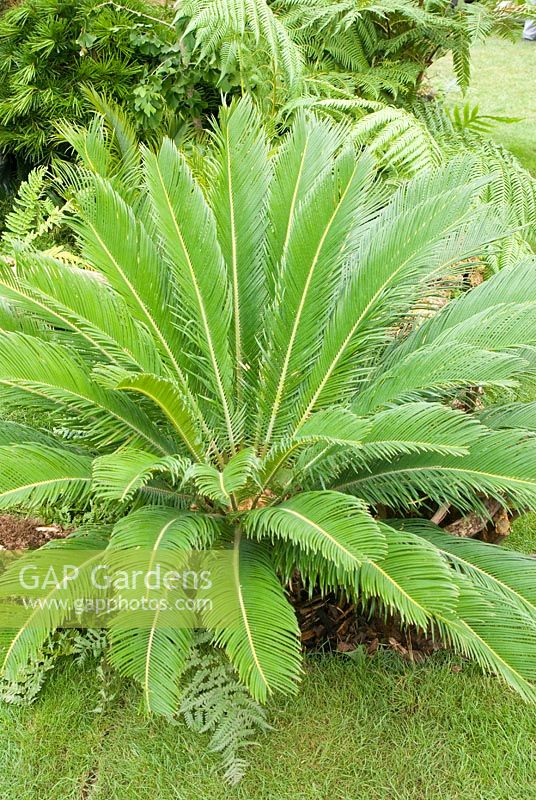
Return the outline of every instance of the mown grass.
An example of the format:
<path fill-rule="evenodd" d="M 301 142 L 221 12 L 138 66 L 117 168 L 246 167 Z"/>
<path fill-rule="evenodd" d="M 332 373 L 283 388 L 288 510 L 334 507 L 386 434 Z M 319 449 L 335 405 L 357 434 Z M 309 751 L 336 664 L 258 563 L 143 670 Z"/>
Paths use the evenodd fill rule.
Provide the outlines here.
<path fill-rule="evenodd" d="M 452 57 L 446 57 L 435 63 L 428 73 L 433 87 L 444 95 L 448 103 L 462 105 L 467 100 L 472 105 L 478 104 L 480 113 L 523 118 L 519 122 L 508 124 L 496 123 L 492 134 L 493 138 L 513 152 L 526 167 L 536 176 L 536 42 L 521 41 L 521 27 L 516 41 L 493 38 L 471 50 L 472 72 L 471 86 L 464 100 L 457 85 L 452 68 Z"/>
<path fill-rule="evenodd" d="M 93 713 L 101 698 L 93 670 L 68 664 L 51 678 L 38 702 L 32 708 L 0 708 L 0 798 L 23 800 L 223 800 L 358 800 L 534 800 L 536 780 L 536 713 L 496 680 L 483 677 L 477 669 L 441 652 L 422 665 L 410 666 L 391 653 L 382 653 L 374 658 L 337 656 L 308 659 L 301 694 L 272 713 L 273 731 L 263 736 L 251 753 L 251 768 L 241 785 L 233 790 L 223 785 L 218 757 L 205 751 L 204 739 L 162 720 L 148 720 L 138 712 L 139 695 L 135 688 L 126 684 L 103 713 Z"/>
<path fill-rule="evenodd" d="M 504 546 L 527 554 L 536 555 L 536 513 L 531 513 L 523 516 L 514 522 L 512 528 L 512 532 L 502 544 Z"/>

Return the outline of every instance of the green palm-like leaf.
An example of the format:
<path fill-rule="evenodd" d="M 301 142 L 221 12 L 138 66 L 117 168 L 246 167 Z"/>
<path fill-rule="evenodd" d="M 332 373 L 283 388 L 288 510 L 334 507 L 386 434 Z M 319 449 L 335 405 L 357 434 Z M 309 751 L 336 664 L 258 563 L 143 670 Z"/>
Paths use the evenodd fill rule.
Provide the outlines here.
<path fill-rule="evenodd" d="M 109 286 L 92 271 L 72 268 L 50 257 L 39 254 L 22 254 L 17 257 L 17 269 L 15 273 L 9 265 L 0 267 L 0 295 L 30 313 L 35 313 L 60 330 L 67 330 L 79 348 L 86 347 L 92 350 L 96 359 L 104 359 L 127 369 L 139 369 L 150 372 L 164 372 L 165 368 L 157 348 L 143 327 L 133 319 L 128 307 L 121 297 L 111 291 Z"/>
<path fill-rule="evenodd" d="M 365 560 L 381 558 L 385 552 L 384 537 L 377 523 L 370 515 L 365 505 L 358 499 L 335 492 L 305 492 L 273 508 L 264 508 L 249 512 L 244 521 L 244 528 L 247 534 L 258 539 L 281 539 L 292 542 L 306 552 L 321 554 L 325 560 L 349 571 L 356 570 Z"/>
<path fill-rule="evenodd" d="M 188 476 L 193 477 L 200 493 L 211 499 L 230 506 L 235 500 L 234 495 L 246 486 L 248 481 L 253 475 L 258 465 L 258 461 L 253 448 L 247 448 L 238 452 L 230 459 L 221 472 L 209 465 L 196 464 L 189 471 Z"/>
<path fill-rule="evenodd" d="M 401 533 L 382 523 L 381 529 L 386 539 L 388 548 L 386 557 L 378 562 L 367 561 L 360 569 L 358 575 L 359 592 L 366 597 L 379 599 L 384 606 L 399 613 L 404 622 L 413 623 L 425 629 L 429 628 L 432 620 L 439 615 L 451 613 L 457 608 L 458 589 L 450 574 L 448 568 L 435 548 L 430 545 L 422 547 L 423 540 L 409 533 Z"/>
<path fill-rule="evenodd" d="M 415 402 L 405 404 L 379 412 L 371 418 L 369 430 L 364 437 L 365 457 L 376 458 L 380 455 L 387 458 L 406 452 L 431 451 L 457 456 L 467 454 L 471 446 L 477 442 L 485 434 L 485 428 L 467 415 L 445 406 L 433 403 Z"/>
<path fill-rule="evenodd" d="M 82 194 L 83 202 L 79 221 L 74 224 L 80 238 L 84 256 L 93 268 L 104 275 L 110 284 L 124 299 L 132 315 L 149 328 L 159 349 L 180 381 L 184 382 L 183 370 L 176 357 L 182 343 L 177 329 L 168 317 L 162 314 L 162 309 L 169 306 L 173 301 L 172 287 L 169 274 L 162 270 L 159 252 L 142 222 L 135 217 L 133 209 L 126 203 L 109 182 L 97 177 L 93 178 L 93 192 Z"/>
<path fill-rule="evenodd" d="M 534 559 L 525 555 L 490 544 L 470 539 L 453 537 L 430 523 L 409 520 L 403 526 L 432 543 L 460 573 L 470 578 L 476 585 L 510 603 L 519 614 L 525 614 L 529 625 L 536 625 L 536 563 Z"/>
<path fill-rule="evenodd" d="M 252 542 L 245 542 L 237 536 L 234 548 L 232 577 L 225 576 L 215 590 L 213 608 L 206 613 L 205 620 L 208 627 L 214 631 L 215 641 L 224 647 L 242 680 L 256 699 L 263 701 L 275 691 L 293 692 L 300 672 L 299 632 L 294 612 L 286 600 L 283 590 L 265 549 Z M 236 606 L 236 619 L 230 618 L 229 610 Z"/>
<path fill-rule="evenodd" d="M 493 429 L 512 428 L 518 428 L 527 430 L 532 432 L 536 432 L 536 401 L 530 402 L 519 402 L 496 406 L 491 406 L 484 410 L 479 416 L 480 420 L 488 427 Z"/>
<path fill-rule="evenodd" d="M 192 549 L 199 547 L 209 547 L 219 532 L 216 519 L 207 515 L 184 511 L 165 506 L 146 506 L 130 513 L 115 524 L 111 536 L 111 548 L 117 551 L 133 549 L 157 550 L 164 542 L 167 548 Z"/>
<path fill-rule="evenodd" d="M 534 683 L 536 676 L 536 626 L 527 624 L 526 615 L 518 613 L 509 602 L 504 602 L 478 588 L 460 575 L 456 580 L 459 590 L 459 595 L 455 615 L 442 617 L 437 620 L 440 632 L 456 649 L 475 660 L 486 670 L 499 675 L 527 700 L 534 702 L 536 698 Z"/>
<path fill-rule="evenodd" d="M 7 402 L 20 402 L 21 396 L 26 404 L 49 409 L 62 408 L 77 416 L 78 424 L 91 428 L 91 439 L 102 445 L 124 440 L 148 445 L 158 453 L 167 454 L 174 451 L 171 443 L 137 405 L 120 394 L 101 387 L 91 375 L 90 366 L 77 358 L 73 351 L 61 345 L 41 341 L 35 337 L 13 333 L 0 333 L 0 392 Z"/>
<path fill-rule="evenodd" d="M 59 627 L 71 613 L 64 605 L 85 597 L 97 598 L 101 595 L 91 580 L 92 569 L 102 561 L 102 554 L 107 542 L 101 537 L 93 535 L 63 540 L 58 548 L 58 542 L 51 542 L 36 554 L 32 553 L 27 562 L 37 571 L 40 564 L 49 567 L 51 563 L 60 571 L 62 565 L 76 563 L 78 570 L 77 579 L 50 584 L 39 599 L 43 601 L 25 606 L 9 604 L 8 599 L 12 597 L 19 598 L 21 590 L 20 571 L 25 561 L 16 560 L 0 577 L 0 596 L 5 602 L 0 607 L 3 619 L 0 628 L 0 671 L 9 678 L 16 680 L 17 674 L 31 658 L 36 656 L 44 642 L 53 630 Z M 60 549 L 53 561 L 51 550 Z"/>
<path fill-rule="evenodd" d="M 50 447 L 59 447 L 60 445 L 56 437 L 48 433 L 17 422 L 4 420 L 0 422 L 0 447 L 16 444 L 41 443 Z"/>
<path fill-rule="evenodd" d="M 300 207 L 322 174 L 327 169 L 327 165 L 345 141 L 346 128 L 300 114 L 292 128 L 283 139 L 274 158 L 274 172 L 269 201 L 269 214 L 271 225 L 267 234 L 270 262 L 275 270 L 287 249 Z M 272 280 L 277 276 L 271 275 Z"/>
<path fill-rule="evenodd" d="M 149 197 L 173 277 L 181 294 L 183 308 L 178 315 L 184 325 L 185 319 L 196 320 L 187 331 L 206 359 L 211 386 L 217 395 L 231 449 L 235 451 L 234 412 L 231 396 L 233 377 L 228 336 L 230 328 L 232 307 L 229 286 L 220 245 L 216 236 L 217 228 L 214 216 L 195 182 L 184 158 L 170 140 L 165 140 L 157 156 L 147 151 L 145 158 L 145 173 Z"/>
<path fill-rule="evenodd" d="M 345 240 L 351 237 L 351 225 L 365 225 L 372 215 L 376 201 L 371 189 L 372 163 L 367 155 L 356 162 L 353 153 L 346 151 L 336 160 L 334 174 L 328 173 L 322 176 L 298 209 L 288 240 L 281 267 L 281 281 L 276 290 L 282 301 L 267 322 L 272 340 L 266 357 L 264 393 L 271 403 L 264 439 L 265 450 L 270 443 L 283 405 L 295 396 L 301 370 L 314 359 L 320 346 L 316 331 L 321 328 L 334 303 L 333 287 L 347 257 Z"/>
<path fill-rule="evenodd" d="M 531 298 L 536 272 L 536 258 L 532 257 L 517 263 L 514 268 L 506 269 L 495 275 L 492 282 L 486 281 L 457 298 L 455 302 L 449 303 L 435 316 L 428 321 L 412 335 L 415 339 L 423 341 L 436 338 L 446 330 L 456 326 L 489 309 L 502 304 L 523 304 Z"/>
<path fill-rule="evenodd" d="M 154 454 L 130 448 L 112 454 L 99 457 L 93 463 L 93 486 L 96 496 L 108 500 L 118 500 L 122 502 L 131 499 L 134 494 L 151 480 L 155 474 L 166 473 L 175 480 L 184 475 L 189 464 L 188 460 L 177 456 L 169 456 L 159 460 L 155 458 Z"/>
<path fill-rule="evenodd" d="M 337 484 L 340 490 L 354 492 L 372 503 L 383 503 L 390 507 L 410 507 L 413 503 L 426 496 L 438 503 L 452 503 L 461 508 L 480 507 L 478 493 L 494 497 L 505 505 L 510 504 L 520 509 L 532 507 L 536 499 L 536 438 L 514 431 L 500 431 L 481 437 L 466 456 L 445 456 L 429 453 L 411 454 L 390 462 L 383 461 L 376 464 L 369 464 L 367 472 L 363 471 L 355 479 Z"/>
<path fill-rule="evenodd" d="M 91 482 L 91 459 L 69 451 L 53 448 L 40 442 L 34 442 L 0 447 L 0 508 L 12 508 L 18 506 L 37 507 L 60 500 L 75 505 L 90 496 Z"/>
<path fill-rule="evenodd" d="M 142 595 L 134 591 L 133 596 L 146 603 L 147 611 L 121 611 L 114 617 L 111 627 L 112 649 L 112 662 L 121 673 L 137 679 L 143 688 L 144 700 L 147 710 L 167 715 L 176 712 L 180 696 L 179 678 L 193 640 L 193 623 L 175 610 L 175 603 L 185 596 L 179 587 L 163 583 L 153 588 L 145 586 Z M 177 512 L 170 509 L 145 508 L 131 514 L 118 523 L 112 534 L 109 561 L 115 569 L 136 568 L 148 573 L 157 566 L 176 571 L 186 558 L 189 549 L 207 539 L 207 533 L 215 530 L 212 520 L 186 512 Z M 129 599 L 129 589 L 118 592 L 122 598 Z"/>
<path fill-rule="evenodd" d="M 410 334 L 399 350 L 397 358 L 428 346 L 433 342 L 435 346 L 469 344 L 486 350 L 497 351 L 516 346 L 520 341 L 524 344 L 531 343 L 532 313 L 531 295 L 536 273 L 536 260 L 528 259 L 517 265 L 515 269 L 507 269 L 495 275 L 493 281 L 483 283 L 444 306 L 440 312 L 426 320 Z"/>
<path fill-rule="evenodd" d="M 193 629 L 186 627 L 179 627 L 170 620 L 163 620 L 164 614 L 158 610 L 140 615 L 141 619 L 136 620 L 129 614 L 125 618 L 118 615 L 114 620 L 111 627 L 112 654 L 111 663 L 122 674 L 138 681 L 143 690 L 144 704 L 147 711 L 171 717 L 177 711 L 181 695 L 180 676 L 183 670 L 190 650 L 193 644 Z M 178 593 L 168 592 L 164 597 L 156 596 L 154 592 L 147 592 L 144 598 L 150 601 L 168 599 L 172 602 L 179 597 Z M 148 565 L 137 563 L 137 568 L 146 569 Z"/>
<path fill-rule="evenodd" d="M 354 386 L 369 347 L 384 339 L 386 326 L 397 321 L 399 310 L 408 308 L 415 299 L 420 282 L 444 274 L 463 249 L 469 255 L 497 232 L 485 214 L 479 220 L 473 213 L 468 231 L 468 202 L 475 189 L 475 184 L 467 183 L 462 187 L 460 182 L 462 170 L 466 171 L 469 164 L 456 164 L 413 182 L 398 193 L 370 227 L 353 256 L 355 268 L 327 328 L 311 373 L 301 387 L 299 427 L 315 407 L 341 401 L 346 386 Z"/>
<path fill-rule="evenodd" d="M 258 115 L 251 101 L 245 98 L 230 111 L 224 109 L 220 117 L 220 127 L 215 130 L 216 152 L 214 173 L 211 177 L 209 200 L 214 213 L 218 229 L 218 236 L 232 288 L 234 357 L 238 392 L 243 384 L 243 371 L 245 366 L 252 363 L 257 354 L 255 344 L 257 322 L 255 316 L 258 308 L 263 306 L 267 296 L 266 275 L 263 267 L 264 243 L 268 223 L 267 202 L 271 174 L 267 143 Z M 251 192 L 251 185 L 255 185 L 255 192 Z"/>
<path fill-rule="evenodd" d="M 357 448 L 369 439 L 371 425 L 370 421 L 359 417 L 350 410 L 339 407 L 335 407 L 318 412 L 310 417 L 300 428 L 293 438 L 299 441 L 320 441 Z"/>
<path fill-rule="evenodd" d="M 511 354 L 494 353 L 465 344 L 450 343 L 439 346 L 422 347 L 417 351 L 404 355 L 392 365 L 388 363 L 382 373 L 375 376 L 370 385 L 361 392 L 352 405 L 354 412 L 360 414 L 366 414 L 392 402 L 411 401 L 431 394 L 455 390 L 465 386 L 487 386 L 510 387 L 517 385 L 515 379 L 522 374 L 527 365 L 521 358 Z"/>
<path fill-rule="evenodd" d="M 203 454 L 201 427 L 202 434 L 206 433 L 203 419 L 195 418 L 195 411 L 191 407 L 189 400 L 173 382 L 155 375 L 139 373 L 123 377 L 117 387 L 120 391 L 127 391 L 139 394 L 148 398 L 158 406 L 180 436 L 190 453 L 197 459 L 201 459 Z"/>

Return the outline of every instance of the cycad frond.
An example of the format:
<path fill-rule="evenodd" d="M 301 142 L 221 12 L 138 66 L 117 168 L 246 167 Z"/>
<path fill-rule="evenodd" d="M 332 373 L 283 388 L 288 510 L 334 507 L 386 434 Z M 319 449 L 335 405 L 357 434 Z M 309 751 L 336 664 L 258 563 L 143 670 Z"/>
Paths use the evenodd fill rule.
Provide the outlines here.
<path fill-rule="evenodd" d="M 451 456 L 429 453 L 411 454 L 392 461 L 382 461 L 367 465 L 368 469 L 356 474 L 355 479 L 337 481 L 337 490 L 355 493 L 373 504 L 381 503 L 389 507 L 410 508 L 414 503 L 430 498 L 439 504 L 452 503 L 455 507 L 467 509 L 480 507 L 479 494 L 493 497 L 503 504 L 522 509 L 532 506 L 536 499 L 536 438 L 520 431 L 498 431 L 483 436 L 472 446 L 468 455 Z"/>
<path fill-rule="evenodd" d="M 111 664 L 122 674 L 137 681 L 142 687 L 146 711 L 170 717 L 177 711 L 181 695 L 180 678 L 193 642 L 193 630 L 171 625 L 164 626 L 160 621 L 159 610 L 147 613 L 142 621 L 144 627 L 135 627 L 132 619 L 127 612 L 126 620 L 119 613 L 112 623 L 110 635 L 112 645 Z M 160 599 L 149 595 L 146 600 Z"/>
<path fill-rule="evenodd" d="M 123 502 L 130 499 L 133 495 L 146 485 L 155 474 L 166 473 L 174 480 L 184 475 L 189 464 L 188 460 L 177 456 L 169 456 L 157 461 L 153 453 L 128 448 L 112 454 L 99 457 L 93 463 L 93 488 L 97 497 L 109 500 L 113 499 Z"/>
<path fill-rule="evenodd" d="M 221 472 L 209 465 L 197 464 L 190 469 L 187 477 L 193 478 L 200 494 L 227 506 L 237 501 L 234 496 L 244 488 L 256 470 L 258 461 L 253 448 L 245 448 L 231 457 Z"/>
<path fill-rule="evenodd" d="M 114 292 L 90 270 L 75 269 L 56 259 L 39 253 L 18 253 L 16 257 L 16 270 L 9 264 L 0 264 L 0 296 L 31 314 L 35 313 L 58 331 L 67 330 L 70 337 L 75 338 L 79 349 L 88 348 L 95 360 L 103 359 L 126 369 L 139 369 L 156 373 L 165 372 L 165 365 L 157 347 L 142 325 L 132 317 L 124 300 Z"/>
<path fill-rule="evenodd" d="M 232 401 L 233 373 L 228 337 L 231 321 L 232 308 L 229 283 L 217 234 L 216 221 L 191 173 L 185 160 L 170 140 L 165 140 L 158 155 L 145 152 L 145 174 L 149 198 L 171 272 L 181 296 L 181 307 L 178 311 L 175 327 L 185 326 L 186 335 L 200 351 L 208 366 L 207 380 L 219 399 L 221 424 L 226 430 L 232 452 L 235 452 L 236 420 Z M 194 324 L 185 325 L 186 320 L 197 320 Z"/>
<path fill-rule="evenodd" d="M 326 442 L 330 444 L 358 447 L 368 440 L 371 425 L 370 421 L 359 417 L 348 409 L 335 407 L 322 410 L 309 417 L 294 436 L 294 440 L 308 442 Z"/>
<path fill-rule="evenodd" d="M 165 549 L 177 549 L 184 551 L 201 546 L 209 547 L 218 533 L 218 525 L 213 517 L 176 509 L 166 506 L 146 506 L 133 511 L 118 521 L 112 530 L 110 548 L 116 551 L 142 549 L 157 552 L 161 547 Z"/>
<path fill-rule="evenodd" d="M 470 211 L 470 199 L 476 188 L 474 184 L 460 185 L 461 174 L 471 166 L 466 162 L 452 164 L 447 168 L 412 182 L 398 192 L 372 223 L 353 255 L 351 262 L 355 267 L 329 323 L 310 374 L 300 388 L 301 425 L 313 409 L 344 399 L 344 386 L 354 385 L 364 361 L 364 351 L 385 339 L 388 315 L 395 325 L 401 310 L 417 300 L 415 293 L 420 284 L 446 274 L 462 247 L 469 254 L 497 231 L 490 219 L 474 217 Z M 467 224 L 470 217 L 470 231 Z"/>
<path fill-rule="evenodd" d="M 399 532 L 382 523 L 381 528 L 387 543 L 387 556 L 378 562 L 367 562 L 360 569 L 357 576 L 359 593 L 365 597 L 379 599 L 384 606 L 399 613 L 404 621 L 415 624 L 425 629 L 429 629 L 433 618 L 439 615 L 452 613 L 457 605 L 458 590 L 451 578 L 447 567 L 433 546 L 422 547 L 422 540 L 412 534 Z"/>
<path fill-rule="evenodd" d="M 530 402 L 517 402 L 504 405 L 491 405 L 480 414 L 480 419 L 487 427 L 492 429 L 511 428 L 518 428 L 530 431 L 536 433 L 536 401 Z"/>
<path fill-rule="evenodd" d="M 492 352 L 469 345 L 456 343 L 450 343 L 428 347 L 424 346 L 406 355 L 402 344 L 402 353 L 398 352 L 394 358 L 383 365 L 384 369 L 381 375 L 374 376 L 369 387 L 366 387 L 353 403 L 354 411 L 359 414 L 369 413 L 388 403 L 414 400 L 424 396 L 434 395 L 465 386 L 516 386 L 515 377 L 524 373 L 527 364 L 518 356 Z"/>
<path fill-rule="evenodd" d="M 206 433 L 202 418 L 197 415 L 196 409 L 192 409 L 189 395 L 185 396 L 177 385 L 168 379 L 145 373 L 139 373 L 123 376 L 116 388 L 122 392 L 128 392 L 145 396 L 161 409 L 167 419 L 179 435 L 191 454 L 198 460 L 203 459 L 202 433 Z"/>
<path fill-rule="evenodd" d="M 90 366 L 79 359 L 73 351 L 64 346 L 40 340 L 35 337 L 14 333 L 2 333 L 0 337 L 0 393 L 6 403 L 22 402 L 28 406 L 50 409 L 68 409 L 76 418 L 78 427 L 90 431 L 90 441 L 106 446 L 117 440 L 144 443 L 165 456 L 174 450 L 172 444 L 138 406 L 130 400 L 99 385 L 92 376 Z"/>
<path fill-rule="evenodd" d="M 20 592 L 20 571 L 25 561 L 17 560 L 0 577 L 0 609 L 4 619 L 11 619 L 11 627 L 3 626 L 0 632 L 0 671 L 9 679 L 14 679 L 22 666 L 37 653 L 51 632 L 61 626 L 70 613 L 63 605 L 84 596 L 101 597 L 98 589 L 92 585 L 91 571 L 102 559 L 102 553 L 107 541 L 101 536 L 95 535 L 63 540 L 55 562 L 57 568 L 76 562 L 78 572 L 75 580 L 53 582 L 47 589 L 42 602 L 25 606 L 9 604 L 9 598 L 17 597 Z M 51 550 L 57 548 L 57 542 L 51 542 L 37 553 L 33 553 L 27 558 L 34 569 L 39 569 L 39 564 L 51 565 Z M 54 598 L 63 601 L 54 603 Z"/>
<path fill-rule="evenodd" d="M 408 520 L 404 527 L 423 537 L 432 543 L 442 553 L 455 569 L 488 592 L 496 594 L 516 609 L 518 613 L 526 615 L 529 625 L 534 625 L 536 618 L 536 564 L 533 558 L 490 544 L 469 539 L 454 537 L 443 532 L 430 523 Z"/>
<path fill-rule="evenodd" d="M 300 671 L 298 628 L 295 616 L 285 597 L 283 590 L 266 551 L 261 545 L 242 540 L 238 535 L 234 545 L 232 582 L 227 578 L 221 582 L 219 589 L 215 594 L 213 608 L 205 613 L 205 623 L 214 633 L 215 641 L 224 648 L 242 680 L 246 684 L 254 698 L 263 701 L 276 690 L 288 692 L 294 690 Z M 237 609 L 236 620 L 229 619 L 229 611 L 236 603 Z"/>
<path fill-rule="evenodd" d="M 456 456 L 466 454 L 484 433 L 485 429 L 464 413 L 439 404 L 422 402 L 408 403 L 381 411 L 372 417 L 370 427 L 364 438 L 364 445 L 368 445 L 365 449 L 369 457 L 392 457 L 403 452 L 432 451 Z"/>
<path fill-rule="evenodd" d="M 280 430 L 284 423 L 279 421 L 286 404 L 295 401 L 300 366 L 305 367 L 314 361 L 321 345 L 314 334 L 325 321 L 336 299 L 331 290 L 341 272 L 347 256 L 347 237 L 352 247 L 352 227 L 367 226 L 376 208 L 376 199 L 372 190 L 373 165 L 366 155 L 356 162 L 353 153 L 346 151 L 335 161 L 335 174 L 325 174 L 299 207 L 295 221 L 289 235 L 281 267 L 282 278 L 275 295 L 280 299 L 266 323 L 271 340 L 261 375 L 261 402 L 271 403 L 262 444 L 267 448 L 274 432 Z"/>
<path fill-rule="evenodd" d="M 117 612 L 111 625 L 112 663 L 121 673 L 138 680 L 143 689 L 144 703 L 147 710 L 170 716 L 176 712 L 181 692 L 179 680 L 193 641 L 192 623 L 187 624 L 186 613 L 181 625 L 177 625 L 177 617 L 170 609 L 185 595 L 181 587 L 162 583 L 155 587 L 145 584 L 142 596 L 136 595 L 148 610 L 134 613 L 128 609 Z M 181 555 L 186 559 L 189 548 L 208 540 L 215 526 L 212 521 L 199 515 L 162 508 L 144 508 L 132 513 L 119 522 L 112 533 L 109 554 L 109 564 L 117 570 L 134 567 L 148 573 L 157 566 L 175 570 L 182 564 Z M 129 589 L 117 591 L 119 597 L 129 598 Z"/>
<path fill-rule="evenodd" d="M 231 111 L 223 110 L 220 116 L 220 127 L 215 130 L 216 156 L 214 163 L 214 174 L 210 176 L 210 202 L 216 220 L 218 236 L 228 273 L 232 293 L 233 315 L 233 354 L 238 392 L 243 388 L 243 372 L 257 357 L 255 341 L 257 309 L 263 306 L 267 296 L 266 277 L 263 267 L 263 247 L 268 223 L 267 202 L 271 174 L 267 143 L 258 113 L 249 99 L 245 98 Z"/>
<path fill-rule="evenodd" d="M 244 528 L 248 535 L 260 539 L 279 539 L 292 542 L 305 552 L 318 553 L 327 561 L 350 572 L 354 571 L 368 559 L 378 560 L 385 552 L 385 544 L 381 529 L 359 500 L 337 492 L 306 492 L 273 508 L 265 508 L 252 511 L 245 517 Z"/>
<path fill-rule="evenodd" d="M 0 507 L 7 508 L 19 506 L 29 507 L 38 507 L 61 499 L 65 502 L 74 505 L 89 497 L 91 480 L 91 459 L 69 451 L 48 447 L 41 443 L 26 443 L 0 447 L 0 458 L 2 465 L 0 480 Z"/>
<path fill-rule="evenodd" d="M 82 207 L 79 220 L 75 226 L 81 242 L 84 257 L 92 268 L 104 275 L 111 287 L 124 298 L 132 315 L 141 323 L 148 327 L 171 370 L 182 379 L 183 372 L 176 355 L 182 344 L 177 328 L 160 311 L 174 301 L 170 276 L 160 268 L 160 256 L 156 247 L 142 223 L 136 219 L 133 210 L 113 188 L 109 182 L 94 177 L 92 192 L 82 194 Z"/>
<path fill-rule="evenodd" d="M 455 617 L 438 617 L 438 628 L 444 638 L 452 644 L 454 648 L 473 659 L 488 671 L 499 675 L 523 697 L 530 702 L 536 701 L 536 692 L 534 687 L 536 659 L 536 629 L 533 623 L 529 625 L 525 615 L 520 615 L 510 604 L 497 601 L 496 596 L 477 588 L 473 583 L 460 576 L 456 580 L 459 590 L 459 594 Z"/>

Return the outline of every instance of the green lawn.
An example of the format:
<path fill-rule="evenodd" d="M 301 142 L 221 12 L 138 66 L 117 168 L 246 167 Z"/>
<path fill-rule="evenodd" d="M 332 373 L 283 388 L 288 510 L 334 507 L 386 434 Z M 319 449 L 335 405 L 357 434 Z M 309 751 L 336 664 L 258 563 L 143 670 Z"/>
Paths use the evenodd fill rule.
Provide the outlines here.
<path fill-rule="evenodd" d="M 531 513 L 525 515 L 516 521 L 513 526 L 512 532 L 508 538 L 503 542 L 504 546 L 529 554 L 536 554 L 536 513 Z"/>
<path fill-rule="evenodd" d="M 99 702 L 98 685 L 91 671 L 70 665 L 52 677 L 37 704 L 28 709 L 0 708 L 0 798 L 22 800 L 219 800 L 229 797 L 247 800 L 489 800 L 535 800 L 536 791 L 536 713 L 494 679 L 484 678 L 473 668 L 440 653 L 424 665 L 412 667 L 387 652 L 376 657 L 353 660 L 342 656 L 308 660 L 301 695 L 273 715 L 274 732 L 264 735 L 251 754 L 251 769 L 238 789 L 222 786 L 217 757 L 204 752 L 204 739 L 163 721 L 148 721 L 136 711 L 140 695 L 128 685 L 103 715 L 91 711 Z"/>
<path fill-rule="evenodd" d="M 511 124 L 497 124 L 492 137 L 508 148 L 536 175 L 536 42 L 522 42 L 520 27 L 519 39 L 515 42 L 499 39 L 492 39 L 482 45 L 474 47 L 472 51 L 472 85 L 466 97 L 471 105 L 479 104 L 480 113 L 513 117 L 523 117 L 522 121 Z M 437 62 L 429 72 L 429 78 L 435 89 L 443 92 L 451 103 L 463 104 L 464 100 L 454 78 L 451 58 L 447 57 Z"/>

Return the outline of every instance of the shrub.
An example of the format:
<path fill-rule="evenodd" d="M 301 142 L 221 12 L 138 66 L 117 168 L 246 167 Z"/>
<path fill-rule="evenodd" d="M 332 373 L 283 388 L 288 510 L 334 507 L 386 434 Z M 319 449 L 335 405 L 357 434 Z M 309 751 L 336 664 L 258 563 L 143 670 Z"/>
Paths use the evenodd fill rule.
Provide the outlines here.
<path fill-rule="evenodd" d="M 48 433 L 5 423 L 0 430 L 0 506 L 10 508 L 92 498 L 126 510 L 112 531 L 108 546 L 118 564 L 140 548 L 227 548 L 233 558 L 228 593 L 238 601 L 240 622 L 230 629 L 213 609 L 204 621 L 255 699 L 263 701 L 274 691 L 293 692 L 300 673 L 299 631 L 283 585 L 298 568 L 304 581 L 398 613 L 403 621 L 433 631 L 532 700 L 536 694 L 535 560 L 490 545 L 455 539 L 421 520 L 441 503 L 482 512 L 486 496 L 515 509 L 536 507 L 536 406 L 532 402 L 463 413 L 452 400 L 475 387 L 510 387 L 533 377 L 536 329 L 536 260 L 530 258 L 449 302 L 437 314 L 423 313 L 488 242 L 501 234 L 491 208 L 477 202 L 483 179 L 472 179 L 472 161 L 465 158 L 411 180 L 387 199 L 370 156 L 345 145 L 346 128 L 302 113 L 276 148 L 270 148 L 253 104 L 247 98 L 223 113 L 208 155 L 193 174 L 184 155 L 167 139 L 156 153 L 145 149 L 119 180 L 85 172 L 72 225 L 79 239 L 83 270 L 26 247 L 1 269 L 0 287 L 11 316 L 0 336 L 0 399 L 9 405 L 56 412 L 58 425 Z M 120 611 L 111 631 L 111 663 L 141 682 L 148 708 L 171 715 L 180 701 L 180 680 L 194 636 L 189 630 L 124 627 Z M 2 669 L 9 680 L 64 619 L 61 609 L 32 610 L 17 632 L 4 631 Z M 9 569 L 0 584 L 3 597 L 13 592 Z M 87 576 L 83 569 L 73 591 L 85 592 Z M 79 547 L 76 537 L 53 545 L 62 548 Z"/>
<path fill-rule="evenodd" d="M 159 77 L 163 88 L 162 62 L 177 50 L 177 37 L 172 26 L 164 20 L 164 10 L 143 0 L 127 0 L 122 4 L 92 0 L 24 0 L 0 16 L 0 151 L 14 154 L 31 164 L 38 163 L 57 149 L 56 124 L 63 120 L 84 122 L 90 120 L 93 110 L 83 90 L 91 89 L 127 105 L 136 113 L 141 129 L 150 129 L 161 122 L 165 101 L 157 96 L 155 80 Z M 183 68 L 175 64 L 174 98 L 181 98 L 185 107 L 195 108 L 196 97 Z"/>
<path fill-rule="evenodd" d="M 222 97 L 253 93 L 268 113 L 277 112 L 279 124 L 286 125 L 292 112 L 304 104 L 317 103 L 322 110 L 362 117 L 371 112 L 373 118 L 356 129 L 356 135 L 378 134 L 385 163 L 412 163 L 413 172 L 431 164 L 435 153 L 433 142 L 412 114 L 384 104 L 411 104 L 426 68 L 433 59 L 452 49 L 460 83 L 466 85 L 469 75 L 468 49 L 471 42 L 506 24 L 508 10 L 489 9 L 485 3 L 451 5 L 448 1 L 423 6 L 414 0 L 364 6 L 356 12 L 354 3 L 298 2 L 294 0 L 217 2 L 180 0 L 173 24 L 161 7 L 139 0 L 97 2 L 93 0 L 25 0 L 0 16 L 0 153 L 16 155 L 33 166 L 54 152 L 66 153 L 55 135 L 58 122 L 88 122 L 95 92 L 121 103 L 129 111 L 142 136 L 164 132 L 174 136 L 190 126 L 201 127 L 218 110 Z"/>

